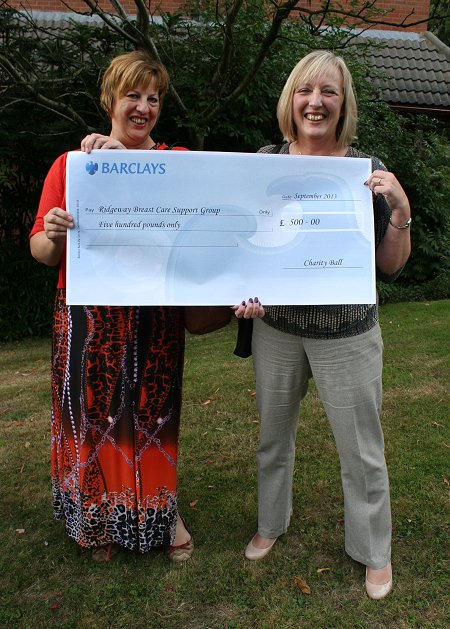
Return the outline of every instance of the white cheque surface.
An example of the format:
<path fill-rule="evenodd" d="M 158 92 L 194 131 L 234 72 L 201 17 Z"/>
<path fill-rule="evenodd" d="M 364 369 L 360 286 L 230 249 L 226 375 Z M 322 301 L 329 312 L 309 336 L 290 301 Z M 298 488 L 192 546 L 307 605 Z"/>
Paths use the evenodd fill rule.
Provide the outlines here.
<path fill-rule="evenodd" d="M 67 209 L 74 216 L 75 228 L 69 232 L 67 258 L 67 300 L 69 304 L 116 305 L 231 305 L 257 295 L 264 304 L 335 304 L 376 302 L 372 193 L 364 184 L 371 172 L 370 160 L 363 158 L 338 158 L 259 154 L 169 151 L 102 151 L 90 153 L 70 152 L 67 161 Z"/>

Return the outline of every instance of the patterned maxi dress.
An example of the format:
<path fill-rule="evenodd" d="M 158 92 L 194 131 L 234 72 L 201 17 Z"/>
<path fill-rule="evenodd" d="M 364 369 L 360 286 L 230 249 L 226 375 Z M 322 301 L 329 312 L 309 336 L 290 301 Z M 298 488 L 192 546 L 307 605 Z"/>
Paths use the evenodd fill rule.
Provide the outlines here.
<path fill-rule="evenodd" d="M 177 514 L 176 472 L 184 351 L 184 328 L 183 309 L 174 307 L 67 306 L 65 298 L 65 253 L 61 265 L 54 314 L 51 381 L 52 385 L 51 457 L 53 503 L 55 519 L 64 519 L 68 534 L 81 546 L 92 547 L 113 542 L 132 550 L 147 551 L 151 548 L 169 543 L 174 536 Z M 56 160 L 47 176 L 36 220 L 31 235 L 43 229 L 43 216 L 54 206 L 65 208 L 65 154 Z"/>

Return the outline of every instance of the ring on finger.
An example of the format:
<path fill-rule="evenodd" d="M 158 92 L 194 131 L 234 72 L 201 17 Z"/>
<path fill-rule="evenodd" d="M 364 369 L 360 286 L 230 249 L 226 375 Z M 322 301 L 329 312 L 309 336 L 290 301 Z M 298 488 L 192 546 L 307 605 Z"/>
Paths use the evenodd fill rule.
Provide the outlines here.
<path fill-rule="evenodd" d="M 377 185 L 381 185 L 382 179 L 380 178 L 378 178 L 378 182 Z"/>

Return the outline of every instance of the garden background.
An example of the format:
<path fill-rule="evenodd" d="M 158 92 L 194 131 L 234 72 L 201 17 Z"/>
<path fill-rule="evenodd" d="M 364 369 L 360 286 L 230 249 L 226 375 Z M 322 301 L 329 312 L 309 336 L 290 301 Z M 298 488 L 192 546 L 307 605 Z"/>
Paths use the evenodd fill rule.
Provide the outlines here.
<path fill-rule="evenodd" d="M 323 629 L 448 628 L 448 508 L 450 435 L 448 431 L 450 360 L 449 301 L 388 304 L 381 307 L 381 324 L 385 346 L 383 426 L 392 498 L 394 591 L 383 601 L 371 601 L 364 592 L 364 567 L 347 557 L 343 547 L 343 505 L 338 458 L 333 437 L 313 384 L 304 402 L 299 425 L 294 482 L 294 510 L 289 530 L 261 563 L 244 560 L 244 547 L 255 532 L 257 519 L 256 458 L 258 427 L 251 359 L 240 359 L 233 355 L 236 322 L 213 334 L 187 337 L 184 389 L 179 458 L 179 506 L 193 533 L 195 544 L 194 556 L 183 565 L 173 565 L 160 550 L 141 556 L 124 551 L 107 564 L 97 564 L 66 535 L 63 523 L 52 520 L 49 453 L 50 395 L 49 372 L 50 344 L 47 338 L 0 344 L 0 548 L 0 626 L 10 628 L 117 629 Z M 310 588 L 310 594 L 302 593 L 294 578 L 302 579 Z"/>
<path fill-rule="evenodd" d="M 216 2 L 191 2 L 191 23 L 180 14 L 166 14 L 162 22 L 127 24 L 122 37 L 99 21 L 93 27 L 76 21 L 65 31 L 39 28 L 2 4 L 0 12 L 0 256 L 0 495 L 0 626 L 13 627 L 259 628 L 322 627 L 448 627 L 446 553 L 449 437 L 448 433 L 450 224 L 450 159 L 448 129 L 432 118 L 396 114 L 372 92 L 373 69 L 367 66 L 366 49 L 342 41 L 345 16 L 327 11 L 329 27 L 325 32 L 315 21 L 284 21 L 250 82 L 246 73 L 270 33 L 265 11 L 281 2 L 217 3 L 217 7 L 242 5 L 235 17 L 212 10 Z M 110 57 L 134 45 L 154 45 L 172 75 L 174 91 L 167 99 L 154 139 L 180 143 L 192 149 L 248 151 L 281 140 L 275 118 L 276 101 L 289 71 L 301 55 L 316 47 L 330 48 L 345 56 L 356 80 L 360 117 L 357 146 L 380 157 L 403 183 L 413 207 L 413 254 L 398 282 L 379 286 L 381 323 L 385 345 L 383 424 L 392 493 L 395 590 L 390 597 L 378 603 L 364 596 L 364 568 L 349 559 L 343 551 L 343 510 L 338 461 L 333 439 L 313 384 L 303 406 L 299 432 L 292 526 L 265 561 L 252 564 L 243 559 L 243 550 L 256 527 L 256 454 L 258 427 L 251 361 L 233 356 L 236 322 L 218 332 L 201 337 L 188 336 L 179 472 L 181 509 L 194 533 L 196 552 L 187 564 L 175 567 L 159 551 L 143 557 L 122 553 L 111 564 L 97 565 L 66 536 L 63 525 L 52 520 L 49 471 L 50 327 L 56 273 L 31 259 L 27 236 L 35 214 L 43 179 L 51 163 L 60 153 L 77 147 L 87 130 L 108 131 L 108 124 L 98 105 L 99 78 Z M 311 594 L 301 592 L 299 578 L 307 582 Z M 374 4 L 353 2 L 354 11 Z M 224 60 L 219 74 L 217 60 Z"/>
<path fill-rule="evenodd" d="M 344 56 L 354 76 L 359 105 L 358 148 L 381 159 L 397 176 L 407 192 L 413 211 L 413 253 L 403 274 L 395 285 L 379 285 L 380 301 L 442 299 L 450 295 L 450 149 L 447 126 L 431 117 L 401 114 L 389 108 L 373 89 L 376 70 L 369 63 L 369 44 L 355 41 L 354 29 L 373 28 L 388 21 L 389 15 L 374 2 L 354 0 L 343 5 L 324 2 L 318 11 L 297 0 L 261 0 L 257 2 L 192 0 L 181 10 L 155 17 L 159 4 L 136 1 L 136 15 L 126 15 L 117 3 L 105 2 L 107 13 L 90 0 L 83 0 L 85 15 L 73 14 L 69 22 L 39 23 L 30 14 L 17 12 L 7 0 L 0 10 L 0 218 L 0 341 L 49 333 L 55 272 L 33 262 L 28 250 L 28 234 L 35 215 L 43 180 L 53 160 L 64 151 L 78 148 L 83 135 L 92 130 L 108 133 L 109 123 L 99 104 L 99 89 L 102 72 L 115 54 L 138 47 L 160 58 L 168 69 L 173 82 L 153 139 L 182 144 L 193 150 L 254 151 L 260 146 L 281 141 L 275 114 L 278 97 L 289 72 L 301 56 L 316 48 L 328 48 Z M 448 17 L 430 19 L 429 26 L 448 42 L 450 16 L 444 12 L 447 4 L 432 0 L 432 12 Z"/>

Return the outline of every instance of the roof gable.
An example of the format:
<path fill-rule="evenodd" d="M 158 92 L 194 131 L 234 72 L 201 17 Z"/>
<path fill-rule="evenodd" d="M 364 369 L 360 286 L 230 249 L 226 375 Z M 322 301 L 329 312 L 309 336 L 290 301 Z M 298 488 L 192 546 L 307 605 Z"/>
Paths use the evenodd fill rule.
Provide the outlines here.
<path fill-rule="evenodd" d="M 369 60 L 378 71 L 378 76 L 374 78 L 374 85 L 381 98 L 393 106 L 426 110 L 435 110 L 450 116 L 450 49 L 434 35 L 427 31 L 419 33 L 392 31 L 364 31 L 353 41 L 376 42 L 378 46 L 370 47 Z"/>

